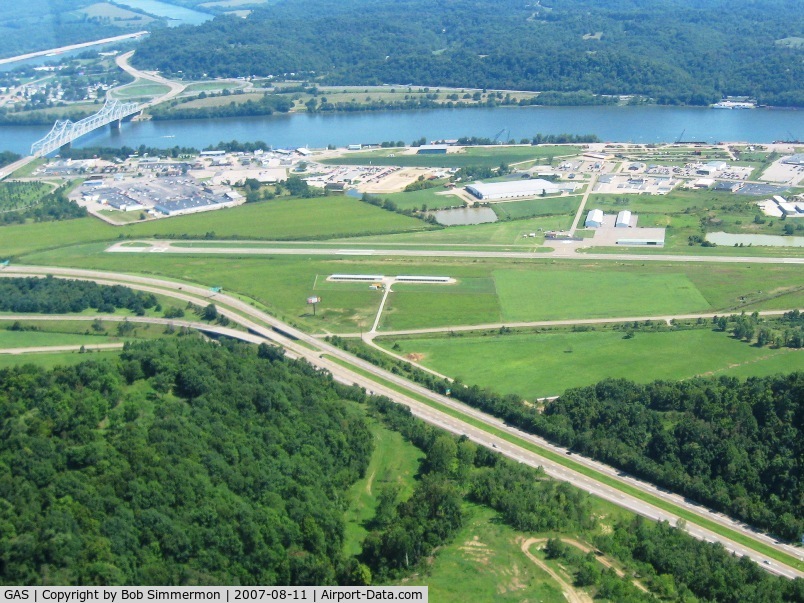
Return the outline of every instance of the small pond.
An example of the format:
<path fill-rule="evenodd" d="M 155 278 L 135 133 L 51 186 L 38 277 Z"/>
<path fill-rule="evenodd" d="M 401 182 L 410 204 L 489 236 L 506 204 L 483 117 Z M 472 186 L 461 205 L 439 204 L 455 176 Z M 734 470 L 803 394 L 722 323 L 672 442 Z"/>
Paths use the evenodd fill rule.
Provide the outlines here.
<path fill-rule="evenodd" d="M 431 213 L 439 224 L 447 226 L 458 225 L 469 225 L 496 222 L 498 217 L 490 207 L 465 207 L 453 209 L 436 211 Z"/>

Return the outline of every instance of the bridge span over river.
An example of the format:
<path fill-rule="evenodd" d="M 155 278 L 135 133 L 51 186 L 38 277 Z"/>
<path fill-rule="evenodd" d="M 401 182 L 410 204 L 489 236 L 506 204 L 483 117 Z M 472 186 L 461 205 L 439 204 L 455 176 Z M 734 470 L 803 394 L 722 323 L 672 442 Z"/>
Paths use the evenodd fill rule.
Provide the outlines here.
<path fill-rule="evenodd" d="M 43 157 L 82 136 L 96 129 L 109 124 L 118 127 L 122 120 L 141 111 L 143 106 L 135 102 L 123 102 L 108 98 L 101 110 L 94 114 L 75 122 L 68 120 L 60 120 L 56 122 L 50 132 L 43 138 L 32 144 L 31 151 L 31 157 Z"/>

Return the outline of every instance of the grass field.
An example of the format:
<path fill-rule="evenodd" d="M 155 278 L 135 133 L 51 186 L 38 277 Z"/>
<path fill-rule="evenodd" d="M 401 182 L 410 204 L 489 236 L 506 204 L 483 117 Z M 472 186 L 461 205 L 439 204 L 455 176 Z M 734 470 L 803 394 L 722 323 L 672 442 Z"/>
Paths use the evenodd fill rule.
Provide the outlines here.
<path fill-rule="evenodd" d="M 439 209 L 465 205 L 464 201 L 456 195 L 450 193 L 442 186 L 437 186 L 433 188 L 416 191 L 393 193 L 374 193 L 376 196 L 393 201 L 399 209 L 413 209 L 420 210 L 424 204 L 429 209 Z"/>
<path fill-rule="evenodd" d="M 565 599 L 559 587 L 548 574 L 531 562 L 521 551 L 520 542 L 523 536 L 498 520 L 495 512 L 483 507 L 467 505 L 463 508 L 469 518 L 452 543 L 441 548 L 435 557 L 426 575 L 415 575 L 405 583 L 428 586 L 432 600 L 441 603 L 473 603 L 524 602 L 565 603 Z"/>
<path fill-rule="evenodd" d="M 642 271 L 626 271 L 615 274 L 604 272 L 570 270 L 557 270 L 534 272 L 526 270 L 498 270 L 493 273 L 502 312 L 503 320 L 513 321 L 558 319 L 573 316 L 588 318 L 645 315 L 659 315 L 672 312 L 677 313 L 705 312 L 711 307 L 692 282 L 682 274 L 657 275 Z"/>
<path fill-rule="evenodd" d="M 486 245 L 516 245 L 531 248 L 544 242 L 542 232 L 548 230 L 568 230 L 572 223 L 573 217 L 568 215 L 558 215 L 512 221 L 507 220 L 484 224 L 452 227 L 433 231 L 406 233 L 395 235 L 373 236 L 349 239 L 344 242 L 351 240 L 365 242 L 414 244 L 463 244 Z M 524 239 L 523 236 L 531 232 L 537 233 L 537 237 Z"/>
<path fill-rule="evenodd" d="M 102 335 L 92 335 L 28 331 L 11 331 L 0 328 L 0 348 L 13 348 L 70 345 L 87 345 L 122 341 L 121 339 L 109 337 Z"/>
<path fill-rule="evenodd" d="M 145 80 L 138 79 L 128 85 L 114 90 L 111 94 L 113 98 L 124 100 L 127 99 L 143 97 L 155 97 L 160 96 L 166 93 L 171 89 L 167 86 Z"/>
<path fill-rule="evenodd" d="M 241 293 L 262 303 L 280 316 L 317 331 L 352 332 L 371 324 L 381 297 L 375 291 L 345 288 L 322 290 L 317 316 L 312 317 L 305 301 L 323 277 L 335 273 L 384 274 L 429 274 L 458 278 L 458 286 L 396 285 L 383 313 L 383 330 L 518 321 L 692 313 L 721 314 L 757 309 L 804 308 L 804 287 L 798 266 L 647 262 L 643 264 L 596 261 L 520 260 L 510 261 L 446 258 L 393 258 L 346 256 L 252 256 L 176 255 L 147 253 L 136 255 L 104 253 L 104 243 L 64 248 L 28 255 L 23 261 L 33 264 L 71 266 L 163 275 Z M 472 278 L 495 284 L 494 290 L 469 287 Z"/>
<path fill-rule="evenodd" d="M 214 80 L 210 81 L 205 81 L 190 83 L 185 90 L 186 93 L 198 92 L 221 91 L 224 89 L 234 89 L 241 88 L 245 85 L 242 81 L 224 80 Z"/>
<path fill-rule="evenodd" d="M 56 366 L 64 366 L 78 364 L 90 360 L 112 360 L 119 357 L 120 350 L 109 350 L 111 351 L 89 352 L 82 354 L 78 352 L 41 353 L 17 355 L 0 354 L 0 369 L 3 369 L 28 364 L 32 364 L 40 367 L 44 369 L 50 369 Z"/>
<path fill-rule="evenodd" d="M 191 100 L 183 102 L 175 107 L 174 111 L 181 111 L 187 109 L 193 109 L 215 107 L 227 106 L 233 103 L 238 104 L 242 104 L 248 101 L 258 101 L 262 99 L 264 95 L 263 93 L 246 93 L 244 94 L 232 95 L 208 97 L 200 99 Z M 218 86 L 218 88 L 235 89 L 239 87 L 233 83 L 229 85 Z"/>
<path fill-rule="evenodd" d="M 513 164 L 521 162 L 552 158 L 558 156 L 578 154 L 581 147 L 570 145 L 527 146 L 502 146 L 466 147 L 464 152 L 435 155 L 401 154 L 397 151 L 385 149 L 348 154 L 334 159 L 323 160 L 322 163 L 338 165 L 391 165 L 407 167 L 435 167 L 458 168 L 468 166 L 497 168 L 501 163 Z"/>
<path fill-rule="evenodd" d="M 352 198 L 343 196 L 312 199 L 299 199 L 265 202 L 226 209 L 131 225 L 125 233 L 134 236 L 145 236 L 186 234 L 191 237 L 204 237 L 207 232 L 214 232 L 216 236 L 273 239 L 316 239 L 361 234 L 424 230 L 430 227 L 422 221 L 386 211 Z"/>
<path fill-rule="evenodd" d="M 377 504 L 377 494 L 384 485 L 395 483 L 401 487 L 399 500 L 406 500 L 412 494 L 414 486 L 414 478 L 418 471 L 420 460 L 424 455 L 420 450 L 407 441 L 397 432 L 391 431 L 372 421 L 371 428 L 375 447 L 365 477 L 355 483 L 350 490 L 348 496 L 348 505 L 345 515 L 346 528 L 344 546 L 344 554 L 349 555 L 359 554 L 362 549 L 362 542 L 368 532 L 367 525 L 374 516 Z"/>
<path fill-rule="evenodd" d="M 491 204 L 491 207 L 500 219 L 520 219 L 538 216 L 561 215 L 574 216 L 582 198 L 578 196 L 567 197 L 530 199 L 530 200 Z"/>
<path fill-rule="evenodd" d="M 561 394 L 565 389 L 593 384 L 605 378 L 625 378 L 644 383 L 659 379 L 687 379 L 697 375 L 761 376 L 804 369 L 804 352 L 800 350 L 760 348 L 738 341 L 723 333 L 704 329 L 661 332 L 636 332 L 633 338 L 625 339 L 622 331 L 556 332 L 517 334 L 461 335 L 449 337 L 414 338 L 379 338 L 377 343 L 389 349 L 396 342 L 401 349 L 395 353 L 423 355 L 422 364 L 444 374 L 460 378 L 467 383 L 489 388 L 503 394 L 516 393 L 529 399 Z"/>
<path fill-rule="evenodd" d="M 162 236 L 204 238 L 208 232 L 220 237 L 237 237 L 257 239 L 313 239 L 408 231 L 425 230 L 432 227 L 420 220 L 389 212 L 348 197 L 330 197 L 315 199 L 298 199 L 249 204 L 234 208 L 133 224 L 122 227 L 113 227 L 94 218 L 84 218 L 59 222 L 50 222 L 2 227 L 0 231 L 0 258 L 71 245 L 115 239 L 126 236 L 137 237 Z"/>

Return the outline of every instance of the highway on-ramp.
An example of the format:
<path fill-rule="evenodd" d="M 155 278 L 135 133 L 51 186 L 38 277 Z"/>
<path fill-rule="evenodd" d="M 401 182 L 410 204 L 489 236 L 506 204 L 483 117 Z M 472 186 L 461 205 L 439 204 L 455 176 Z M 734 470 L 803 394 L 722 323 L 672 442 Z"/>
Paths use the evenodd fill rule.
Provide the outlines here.
<path fill-rule="evenodd" d="M 4 267 L 0 276 L 53 276 L 119 284 L 200 304 L 215 303 L 219 312 L 250 332 L 231 330 L 231 336 L 256 342 L 255 338 L 280 344 L 295 357 L 303 358 L 315 366 L 328 371 L 340 382 L 354 384 L 408 406 L 413 414 L 432 424 L 456 434 L 461 434 L 484 446 L 492 447 L 510 458 L 534 467 L 541 466 L 547 474 L 651 519 L 679 524 L 680 516 L 618 489 L 617 484 L 634 489 L 683 511 L 686 516 L 686 531 L 697 538 L 713 542 L 721 542 L 726 549 L 753 559 L 769 572 L 790 578 L 804 577 L 804 572 L 697 524 L 694 517 L 703 519 L 797 560 L 800 568 L 804 559 L 804 555 L 800 549 L 778 542 L 770 537 L 683 498 L 631 477 L 595 461 L 576 455 L 567 458 L 568 451 L 507 425 L 502 421 L 373 365 L 293 327 L 230 295 L 211 292 L 208 288 L 163 279 L 90 270 L 20 265 Z M 141 317 L 136 320 L 166 320 Z M 178 325 L 182 321 L 167 321 Z"/>

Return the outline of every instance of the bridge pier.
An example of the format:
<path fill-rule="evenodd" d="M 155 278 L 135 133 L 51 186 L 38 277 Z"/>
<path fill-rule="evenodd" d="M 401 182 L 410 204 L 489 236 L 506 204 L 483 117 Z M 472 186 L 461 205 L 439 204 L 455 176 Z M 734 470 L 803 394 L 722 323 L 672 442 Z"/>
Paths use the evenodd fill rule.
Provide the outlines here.
<path fill-rule="evenodd" d="M 121 126 L 121 119 L 112 120 L 109 124 L 111 130 L 119 130 Z"/>

